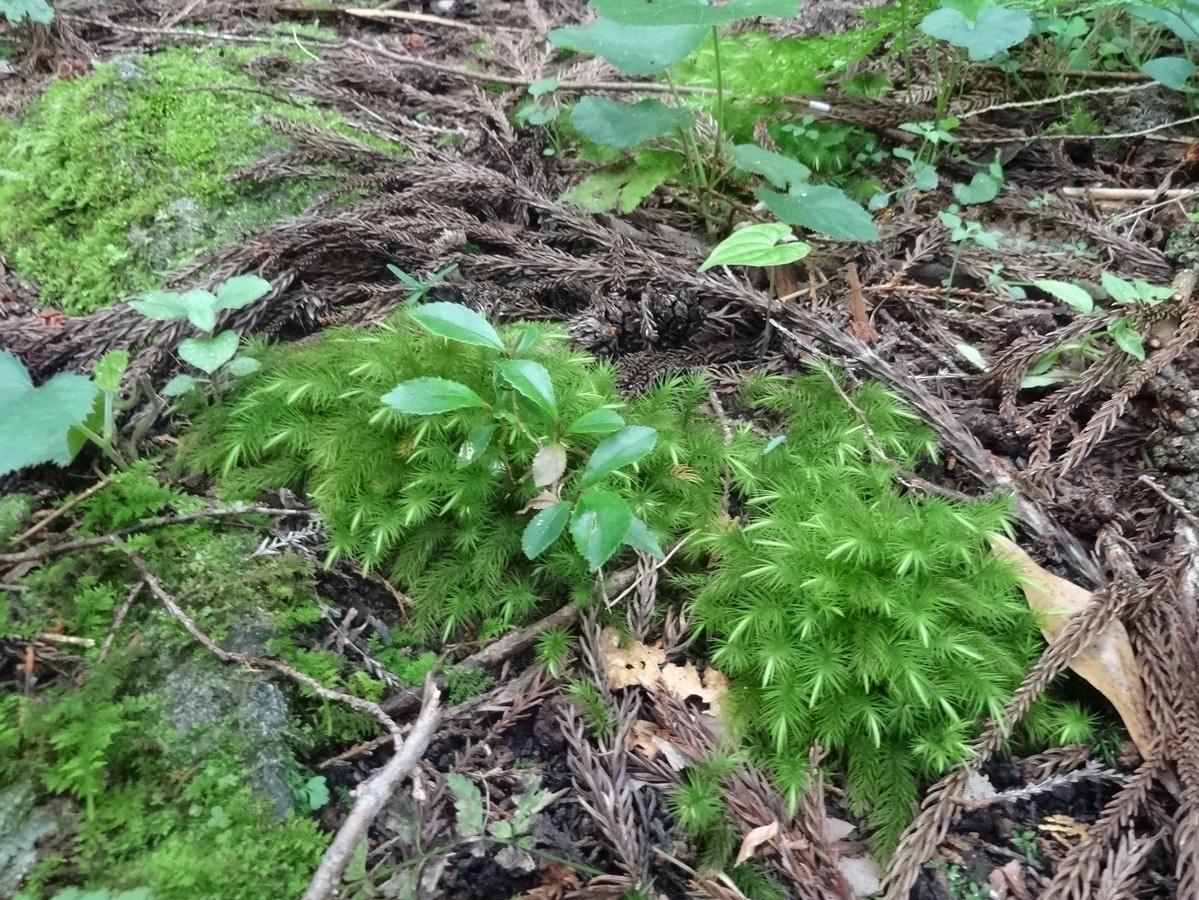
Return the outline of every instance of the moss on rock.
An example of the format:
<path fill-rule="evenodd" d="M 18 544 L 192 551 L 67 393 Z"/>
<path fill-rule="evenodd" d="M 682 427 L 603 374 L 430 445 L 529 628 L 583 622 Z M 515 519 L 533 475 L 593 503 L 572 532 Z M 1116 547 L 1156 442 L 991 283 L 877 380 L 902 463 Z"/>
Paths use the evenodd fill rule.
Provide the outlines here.
<path fill-rule="evenodd" d="M 309 104 L 269 97 L 244 70 L 252 51 L 216 47 L 203 49 L 173 48 L 150 56 L 117 58 L 84 78 L 56 81 L 18 123 L 0 122 L 0 155 L 4 177 L 0 179 L 0 245 L 12 266 L 41 285 L 41 302 L 80 315 L 157 285 L 170 270 L 244 233 L 301 212 L 317 187 L 310 181 L 267 185 L 246 181 L 230 184 L 230 173 L 287 144 L 260 120 L 267 115 L 347 129 Z"/>

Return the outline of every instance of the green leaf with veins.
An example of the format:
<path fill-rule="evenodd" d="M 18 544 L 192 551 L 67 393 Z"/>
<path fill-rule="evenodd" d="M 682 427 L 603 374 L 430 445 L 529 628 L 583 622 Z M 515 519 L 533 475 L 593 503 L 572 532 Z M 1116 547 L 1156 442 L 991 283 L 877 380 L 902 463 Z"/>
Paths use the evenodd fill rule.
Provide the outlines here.
<path fill-rule="evenodd" d="M 590 571 L 594 572 L 604 565 L 620 547 L 628 534 L 633 516 L 628 504 L 616 493 L 602 490 L 589 490 L 580 496 L 570 523 L 571 531 L 577 551 L 587 561 Z"/>
<path fill-rule="evenodd" d="M 621 24 L 601 18 L 590 25 L 555 29 L 549 32 L 549 42 L 565 49 L 596 54 L 627 75 L 636 77 L 656 75 L 690 55 L 709 33 L 709 29 L 703 26 L 686 25 L 652 26 Z"/>
<path fill-rule="evenodd" d="M 380 398 L 384 405 L 410 415 L 431 415 L 466 408 L 481 408 L 487 405 L 483 398 L 467 386 L 455 381 L 434 377 L 424 377 L 405 381 Z"/>
<path fill-rule="evenodd" d="M 67 465 L 72 457 L 68 445 L 68 432 L 71 427 L 84 421 L 92 410 L 98 389 L 91 379 L 75 373 L 60 373 L 37 388 L 21 360 L 8 351 L 0 351 L 0 475 L 45 462 Z"/>
<path fill-rule="evenodd" d="M 649 99 L 630 105 L 604 98 L 588 95 L 577 102 L 570 116 L 571 125 L 587 138 L 597 144 L 623 149 L 635 147 L 657 137 L 673 133 L 693 123 L 693 117 L 688 111 L 669 107 L 657 100 Z"/>
<path fill-rule="evenodd" d="M 699 3 L 694 0 L 592 0 L 592 5 L 598 15 L 618 23 L 634 25 L 685 25 L 710 27 L 739 20 L 761 17 L 789 20 L 796 16 L 801 0 L 733 0 L 719 5 Z"/>

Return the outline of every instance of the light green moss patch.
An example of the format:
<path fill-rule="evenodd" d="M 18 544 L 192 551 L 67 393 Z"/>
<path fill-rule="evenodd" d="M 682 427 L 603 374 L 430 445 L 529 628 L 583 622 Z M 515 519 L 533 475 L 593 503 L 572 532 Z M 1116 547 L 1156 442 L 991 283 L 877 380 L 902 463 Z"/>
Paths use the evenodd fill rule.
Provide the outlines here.
<path fill-rule="evenodd" d="M 349 129 L 309 105 L 296 105 L 264 95 L 242 68 L 253 52 L 226 48 L 175 48 L 150 56 L 121 58 L 80 79 L 56 82 L 28 111 L 22 122 L 0 124 L 0 244 L 11 266 L 40 284 L 42 302 L 80 315 L 160 284 L 164 276 L 202 251 L 236 239 L 239 235 L 301 212 L 319 186 L 307 181 L 275 184 L 228 183 L 229 173 L 287 145 L 261 121 L 267 115 Z"/>

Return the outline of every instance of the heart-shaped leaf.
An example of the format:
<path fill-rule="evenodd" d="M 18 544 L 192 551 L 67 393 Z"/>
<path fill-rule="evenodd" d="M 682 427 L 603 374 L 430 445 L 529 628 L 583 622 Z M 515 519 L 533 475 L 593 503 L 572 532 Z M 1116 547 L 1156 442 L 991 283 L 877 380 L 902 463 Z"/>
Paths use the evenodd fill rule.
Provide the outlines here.
<path fill-rule="evenodd" d="M 580 497 L 570 523 L 576 548 L 587 562 L 591 571 L 596 571 L 609 560 L 624 541 L 633 518 L 632 512 L 626 502 L 618 495 L 608 491 L 597 490 L 584 492 Z"/>
<path fill-rule="evenodd" d="M 634 147 L 654 138 L 673 133 L 691 124 L 694 118 L 685 110 L 669 107 L 657 100 L 647 99 L 631 105 L 592 95 L 588 95 L 579 100 L 572 111 L 570 118 L 571 125 L 586 137 L 596 143 L 622 149 Z"/>
<path fill-rule="evenodd" d="M 92 380 L 75 373 L 60 373 L 39 387 L 35 387 L 21 359 L 6 351 L 0 351 L 0 475 L 49 461 L 64 466 L 71 461 L 72 455 L 68 446 L 68 432 L 71 427 L 85 421 L 91 412 L 98 390 Z"/>
<path fill-rule="evenodd" d="M 564 502 L 560 502 L 540 511 L 527 525 L 522 536 L 522 548 L 527 558 L 535 559 L 559 538 L 570 518 L 571 504 Z"/>
<path fill-rule="evenodd" d="M 499 363 L 498 368 L 503 379 L 523 396 L 533 403 L 552 420 L 556 420 L 558 416 L 552 382 L 548 371 L 542 364 L 529 360 L 504 360 Z"/>
<path fill-rule="evenodd" d="M 880 234 L 870 215 L 839 188 L 827 185 L 804 184 L 792 188 L 791 192 L 785 195 L 766 188 L 760 188 L 755 194 L 770 210 L 784 222 L 824 234 L 832 238 L 861 241 L 878 241 Z"/>
<path fill-rule="evenodd" d="M 486 407 L 486 402 L 469 387 L 458 382 L 435 377 L 423 377 L 403 382 L 380 399 L 382 403 L 403 413 L 414 415 L 430 415 L 465 408 Z"/>
<path fill-rule="evenodd" d="M 962 12 L 951 8 L 942 8 L 929 13 L 921 22 L 920 29 L 930 36 L 966 50 L 970 59 L 977 62 L 987 60 L 1025 40 L 1032 31 L 1032 18 L 1029 10 L 1013 9 L 997 5 L 982 8 L 972 22 Z"/>
<path fill-rule="evenodd" d="M 654 428 L 643 426 L 628 426 L 602 441 L 593 452 L 584 470 L 582 481 L 584 486 L 593 485 L 609 474 L 642 458 L 650 452 L 656 444 L 657 434 Z"/>
<path fill-rule="evenodd" d="M 737 230 L 717 245 L 699 269 L 700 272 L 722 265 L 738 265 L 756 267 L 778 266 L 794 262 L 807 256 L 811 249 L 810 245 L 799 241 L 783 242 L 793 234 L 789 226 L 778 223 L 760 223 Z"/>
<path fill-rule="evenodd" d="M 178 351 L 180 358 L 209 375 L 232 358 L 239 344 L 239 334 L 232 330 L 226 330 L 214 337 L 199 339 L 186 339 L 179 344 Z"/>
<path fill-rule="evenodd" d="M 467 344 L 492 348 L 498 350 L 505 350 L 504 345 L 497 332 L 485 318 L 476 312 L 460 304 L 448 302 L 435 302 L 415 307 L 410 310 L 410 315 L 423 327 L 434 335 Z"/>
<path fill-rule="evenodd" d="M 186 310 L 186 319 L 197 329 L 204 332 L 210 332 L 215 328 L 216 322 L 217 301 L 214 295 L 206 290 L 200 289 L 192 289 L 181 294 L 180 299 Z"/>
<path fill-rule="evenodd" d="M 271 289 L 270 282 L 257 276 L 250 275 L 234 276 L 225 281 L 217 291 L 215 299 L 217 308 L 226 309 L 235 309 L 242 308 L 266 295 Z"/>
<path fill-rule="evenodd" d="M 601 18 L 590 25 L 555 29 L 549 32 L 549 42 L 564 49 L 597 54 L 629 76 L 643 76 L 656 75 L 690 55 L 710 31 L 706 26 L 686 25 L 654 26 L 621 24 Z"/>

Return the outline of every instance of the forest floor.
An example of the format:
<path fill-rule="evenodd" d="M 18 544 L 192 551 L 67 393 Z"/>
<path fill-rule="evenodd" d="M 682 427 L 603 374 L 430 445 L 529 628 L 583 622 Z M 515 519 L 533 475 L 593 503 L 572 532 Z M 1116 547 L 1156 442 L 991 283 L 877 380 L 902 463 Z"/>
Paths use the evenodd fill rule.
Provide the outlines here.
<path fill-rule="evenodd" d="M 1012 494 L 1018 542 L 1043 571 L 1075 583 L 1093 601 L 1029 677 L 1035 691 L 1069 666 L 1090 636 L 1122 622 L 1127 648 L 1109 678 L 1136 684 L 1147 734 L 1058 749 L 1022 758 L 987 750 L 975 765 L 934 786 L 896 854 L 879 866 L 845 806 L 838 772 L 790 819 L 770 785 L 747 778 L 728 789 L 738 834 L 789 897 L 860 896 L 884 885 L 891 898 L 1182 897 L 1199 870 L 1199 680 L 1199 522 L 1199 300 L 1193 295 L 1199 238 L 1190 210 L 1199 161 L 1179 113 L 1151 82 L 1086 81 L 1100 134 L 1052 136 L 1061 106 L 1014 101 L 986 77 L 959 93 L 959 155 L 939 160 L 940 187 L 900 193 L 876 219 L 882 239 L 867 244 L 811 237 L 813 255 L 764 279 L 697 269 L 717 238 L 670 182 L 630 213 L 588 212 L 559 199 L 594 166 L 557 150 L 558 134 L 512 123 L 531 86 L 553 76 L 565 97 L 573 83 L 619 82 L 616 70 L 545 50 L 548 30 L 585 21 L 585 7 L 535 2 L 327 10 L 308 2 L 61 3 L 53 26 L 15 45 L 0 74 L 0 109 L 15 122 L 54 82 L 82 76 L 110 60 L 177 47 L 267 48 L 243 67 L 270 98 L 304 97 L 350 126 L 346 134 L 295 123 L 278 126 L 291 147 L 246 166 L 236 180 L 265 185 L 312 179 L 321 195 L 303 214 L 258 229 L 160 277 L 167 287 L 213 286 L 245 272 L 270 280 L 273 291 L 229 319 L 244 334 L 307 342 L 331 325 L 367 328 L 390 316 L 412 293 L 385 269 L 388 262 L 425 278 L 455 267 L 427 296 L 462 302 L 498 321 L 560 321 L 583 349 L 616 364 L 634 390 L 667 371 L 709 366 L 720 393 L 754 371 L 791 372 L 813 358 L 834 363 L 852 380 L 877 379 L 905 400 L 939 436 L 940 460 L 905 476 L 910 490 L 946 497 Z M 640 883 L 651 897 L 743 897 L 729 879 L 702 869 L 665 800 L 686 760 L 700 758 L 716 744 L 709 707 L 720 692 L 699 678 L 705 663 L 674 612 L 630 648 L 611 645 L 597 621 L 566 607 L 495 642 L 471 633 L 438 652 L 487 673 L 470 691 L 457 667 L 423 758 L 367 833 L 370 854 L 340 895 L 475 898 L 626 897 Z M 76 530 L 69 498 L 107 480 L 78 462 L 71 471 L 38 470 L 0 480 L 0 492 L 34 497 L 0 557 L 0 585 L 13 605 L 0 638 L 2 689 L 27 696 L 84 681 L 94 658 L 75 658 L 68 634 L 18 634 L 16 609 L 47 586 L 26 581 L 42 564 L 69 556 L 67 541 L 104 532 Z M 134 350 L 130 377 L 162 382 L 178 372 L 179 327 L 131 315 L 127 304 L 63 313 L 0 245 L 0 347 L 18 355 L 38 382 L 62 371 L 86 371 L 109 349 Z M 344 560 L 328 571 L 303 560 L 300 575 L 323 600 L 320 615 L 301 632 L 315 651 L 334 651 L 375 676 L 368 636 L 404 627 L 404 591 Z M 605 673 L 624 720 L 612 744 L 590 744 L 563 688 L 531 656 L 539 634 L 577 625 L 591 667 Z M 297 753 L 301 770 L 323 778 L 334 800 L 311 805 L 326 838 L 343 824 L 356 788 L 386 763 L 388 741 L 360 732 L 350 738 L 332 729 Z M 878 146 L 917 146 L 901 124 L 932 119 L 930 93 L 866 101 L 828 89 L 828 109 L 797 111 L 874 136 Z M 304 502 L 280 490 L 269 519 L 237 520 L 258 541 L 318 560 L 325 554 Z M 510 823 L 531 803 L 526 843 L 463 838 L 464 799 L 449 772 L 483 784 L 482 805 Z M 953 180 L 965 184 L 999 152 L 1002 188 L 957 221 L 947 217 Z M 386 687 L 376 706 L 406 728 L 421 711 L 420 681 L 379 676 Z M 24 871 L 50 853 L 70 858 L 82 811 L 61 812 Z M 645 610 L 655 607 L 659 569 L 646 562 L 613 575 Z M 148 447 L 171 448 L 180 422 L 156 408 L 141 433 Z M 1155 303 L 1120 305 L 1106 272 L 1134 290 L 1168 288 Z M 66 866 L 38 883 L 39 896 L 90 880 Z M 1117 721 L 1102 694 L 1075 679 L 1070 688 L 1109 722 Z M 901 183 L 900 163 L 887 152 L 870 161 L 882 185 Z M 120 596 L 100 629 L 124 642 Z M 170 490 L 202 497 L 206 481 L 174 475 Z M 153 529 L 109 515 L 110 532 Z M 176 526 L 190 511 L 170 502 L 164 523 Z M 1092 309 L 1060 285 L 1085 285 Z M 165 602 L 151 578 L 128 578 Z"/>

